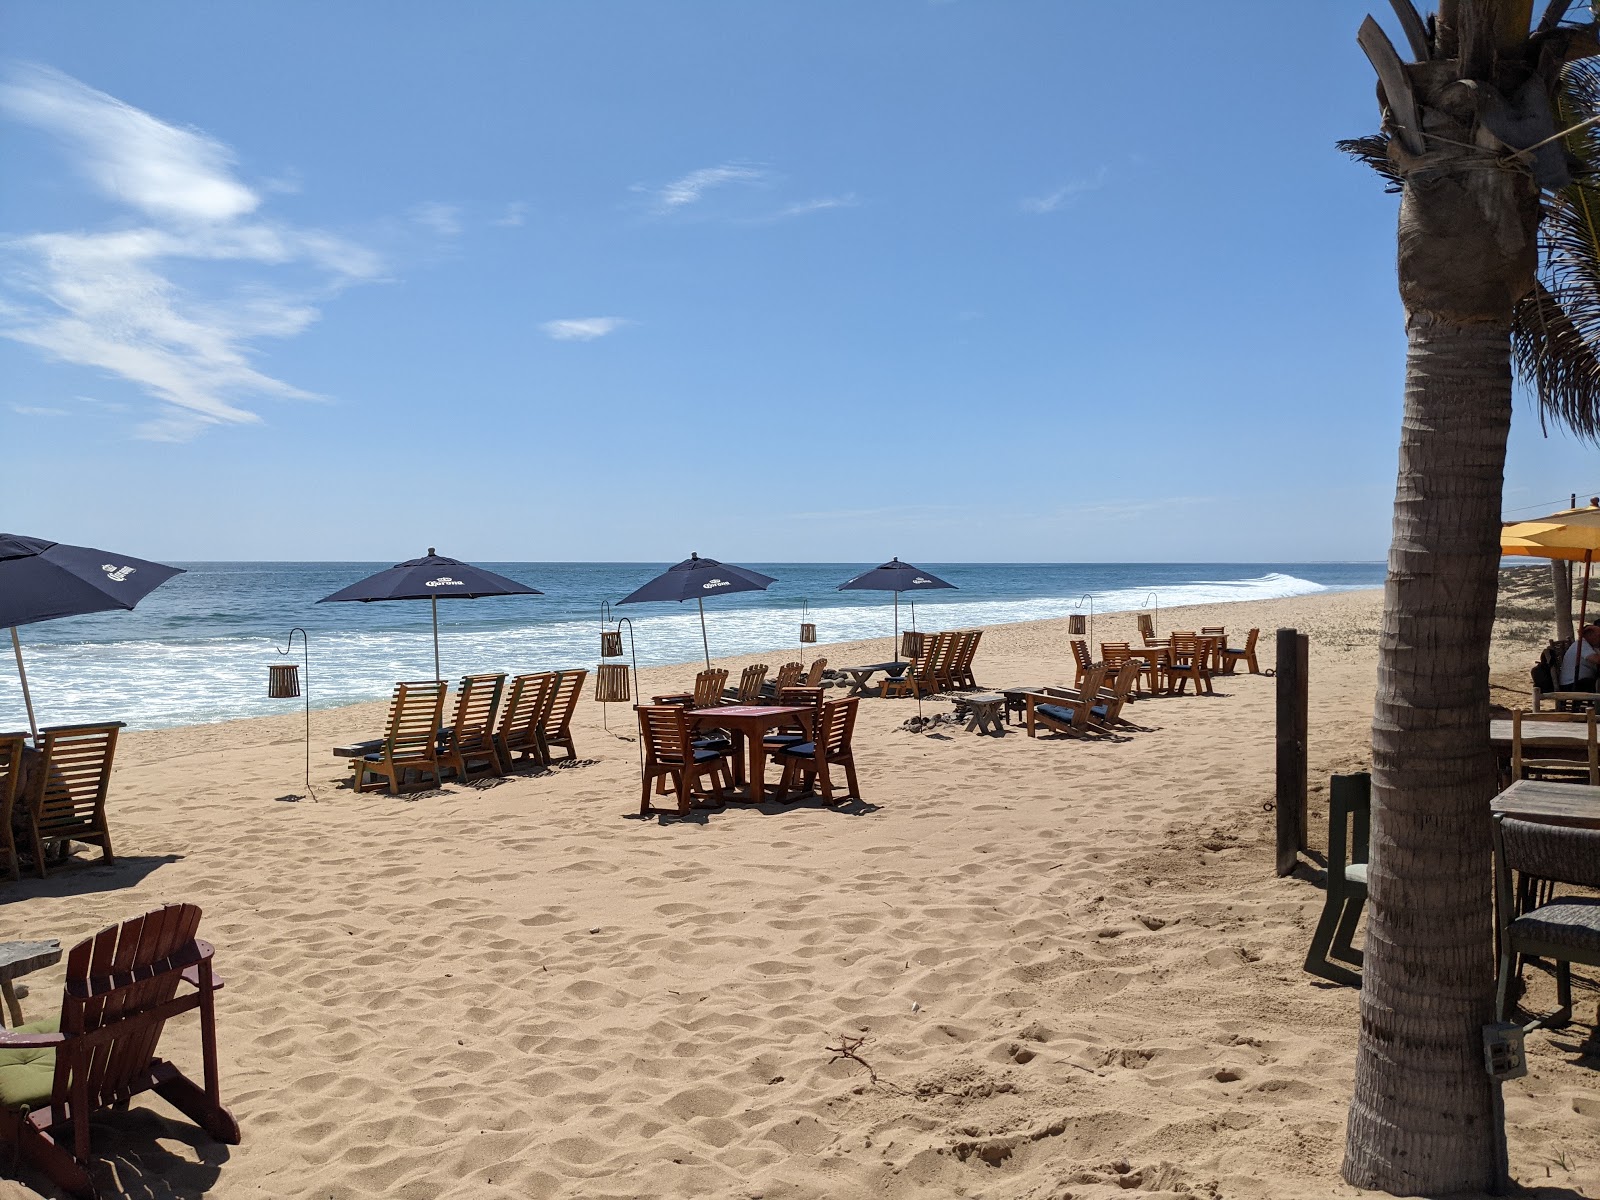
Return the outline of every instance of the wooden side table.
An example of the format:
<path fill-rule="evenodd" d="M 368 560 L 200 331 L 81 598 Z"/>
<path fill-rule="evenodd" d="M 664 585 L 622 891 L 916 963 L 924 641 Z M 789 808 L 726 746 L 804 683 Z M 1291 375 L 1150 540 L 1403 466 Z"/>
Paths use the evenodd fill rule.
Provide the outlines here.
<path fill-rule="evenodd" d="M 23 1015 L 14 988 L 14 979 L 59 962 L 62 951 L 58 940 L 0 943 L 0 992 L 14 1028 L 24 1023 Z"/>
<path fill-rule="evenodd" d="M 1007 699 L 1005 695 L 996 693 L 973 693 L 958 696 L 954 700 L 958 714 L 964 710 L 969 719 L 966 727 L 969 732 L 999 736 L 1003 734 L 1003 725 Z"/>

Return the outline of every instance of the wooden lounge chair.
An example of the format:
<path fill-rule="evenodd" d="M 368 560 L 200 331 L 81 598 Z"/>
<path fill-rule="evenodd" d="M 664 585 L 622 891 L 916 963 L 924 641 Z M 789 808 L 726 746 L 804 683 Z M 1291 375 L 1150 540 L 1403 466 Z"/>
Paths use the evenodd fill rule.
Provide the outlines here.
<path fill-rule="evenodd" d="M 463 676 L 458 685 L 456 706 L 451 724 L 441 731 L 440 758 L 455 770 L 458 781 L 469 782 L 472 763 L 480 764 L 480 775 L 504 776 L 506 767 L 500 757 L 496 743 L 495 721 L 506 681 L 506 674 L 477 674 Z"/>
<path fill-rule="evenodd" d="M 1114 669 L 1106 663 L 1107 676 L 1090 709 L 1090 722 L 1109 731 L 1116 728 L 1129 728 L 1133 725 L 1120 715 L 1139 678 L 1141 663 L 1129 657 Z"/>
<path fill-rule="evenodd" d="M 1221 653 L 1221 671 L 1225 674 L 1234 674 L 1237 666 L 1241 661 L 1245 663 L 1248 674 L 1261 674 L 1257 658 L 1257 644 L 1260 632 L 1259 628 L 1252 628 L 1248 633 L 1243 648 L 1224 648 Z"/>
<path fill-rule="evenodd" d="M 1169 691 L 1183 695 L 1187 682 L 1195 683 L 1195 694 L 1212 694 L 1210 658 L 1211 654 L 1211 641 L 1191 634 L 1173 633 L 1168 659 L 1161 667 L 1161 676 Z"/>
<path fill-rule="evenodd" d="M 1086 676 L 1096 665 L 1086 641 L 1075 639 L 1070 643 L 1074 658 L 1075 670 L 1074 687 L 1081 687 Z"/>
<path fill-rule="evenodd" d="M 1093 664 L 1076 690 L 1047 688 L 1040 692 L 1028 694 L 1026 698 L 1026 729 L 1029 737 L 1036 737 L 1039 726 L 1070 736 L 1081 737 L 1102 733 L 1103 729 L 1094 723 L 1092 711 L 1100 702 L 1099 698 L 1107 670 L 1103 664 Z"/>
<path fill-rule="evenodd" d="M 1555 961 L 1558 1011 L 1538 1020 L 1541 1026 L 1556 1027 L 1569 1022 L 1572 1011 L 1571 963 L 1600 966 L 1600 897 L 1551 894 L 1544 902 L 1527 908 L 1518 901 L 1530 899 L 1526 888 L 1520 898 L 1513 874 L 1548 881 L 1553 884 L 1600 889 L 1600 830 L 1555 825 L 1494 815 L 1496 906 L 1500 953 L 1496 1006 L 1497 1019 L 1505 1022 L 1509 1010 L 1511 983 L 1525 957 L 1549 958 Z"/>
<path fill-rule="evenodd" d="M 947 685 L 944 669 L 950 645 L 950 633 L 944 632 L 932 635 L 924 635 L 921 657 L 913 661 L 912 665 L 896 684 L 903 682 L 918 699 L 932 695 L 944 690 Z M 888 695 L 888 689 L 881 689 L 879 694 Z"/>
<path fill-rule="evenodd" d="M 1526 712 L 1517 708 L 1511 713 L 1512 728 L 1511 780 L 1532 779 L 1600 785 L 1600 742 L 1597 738 L 1597 719 L 1595 710 L 1590 708 L 1583 712 Z M 1586 725 L 1586 742 L 1583 759 L 1571 757 L 1577 746 L 1570 742 L 1563 742 L 1560 747 L 1568 752 L 1566 758 L 1547 744 L 1540 745 L 1541 728 L 1575 725 Z"/>
<path fill-rule="evenodd" d="M 814 660 L 803 677 L 802 686 L 814 687 L 819 686 L 823 681 L 824 674 L 828 661 L 827 657 L 819 657 Z"/>
<path fill-rule="evenodd" d="M 91 1118 L 101 1110 L 126 1108 L 130 1096 L 152 1089 L 222 1144 L 239 1143 L 239 1125 L 220 1100 L 213 992 L 223 985 L 212 973 L 212 946 L 195 937 L 201 913 L 193 904 L 168 905 L 107 929 L 75 946 L 68 954 L 60 1016 L 0 1034 L 0 1139 L 11 1143 L 59 1187 L 77 1198 L 97 1195 L 89 1174 Z M 172 1063 L 154 1057 L 166 1021 L 197 1008 L 204 1082 L 196 1085 Z"/>
<path fill-rule="evenodd" d="M 958 633 L 946 674 L 952 689 L 977 690 L 973 669 L 973 664 L 983 630 L 970 630 Z"/>
<path fill-rule="evenodd" d="M 576 761 L 578 757 L 571 728 L 572 718 L 588 673 L 587 669 L 576 669 L 557 672 L 557 680 L 542 721 L 542 738 L 546 747 L 547 761 L 554 761 L 548 748 L 560 746 L 567 750 L 566 761 Z"/>
<path fill-rule="evenodd" d="M 801 776 L 807 788 L 820 784 L 823 801 L 834 802 L 832 768 L 843 766 L 848 789 L 843 799 L 860 797 L 853 756 L 852 740 L 859 699 L 850 698 L 825 703 L 815 729 L 814 739 L 781 750 L 774 757 L 785 765 L 779 791 L 786 795 L 793 786 L 795 774 Z"/>
<path fill-rule="evenodd" d="M 640 731 L 645 757 L 642 775 L 641 817 L 655 811 L 676 811 L 680 816 L 689 812 L 698 781 L 709 774 L 714 781 L 721 777 L 725 786 L 731 786 L 731 774 L 727 770 L 728 750 L 695 749 L 691 739 L 686 710 L 680 705 L 653 705 L 638 707 Z M 670 781 L 677 796 L 677 807 L 673 810 L 660 810 L 653 807 L 651 801 L 651 784 Z M 715 800 L 715 793 L 701 788 L 698 794 Z"/>
<path fill-rule="evenodd" d="M 398 683 L 392 698 L 387 730 L 380 751 L 355 758 L 354 790 L 359 793 L 367 790 L 367 776 L 372 775 L 385 780 L 391 795 L 399 793 L 407 770 L 430 776 L 435 787 L 442 778 L 438 736 L 446 690 L 445 683 L 432 681 Z"/>
<path fill-rule="evenodd" d="M 763 696 L 769 698 L 776 697 L 786 688 L 800 685 L 801 679 L 805 672 L 805 664 L 798 662 L 791 662 L 781 665 L 774 679 L 763 686 Z"/>
<path fill-rule="evenodd" d="M 1370 774 L 1364 772 L 1345 776 L 1331 776 L 1329 792 L 1329 823 L 1325 903 L 1304 964 L 1307 972 L 1346 986 L 1360 987 L 1360 975 L 1349 967 L 1330 961 L 1331 958 L 1358 968 L 1364 962 L 1362 952 L 1353 948 L 1352 942 L 1367 895 L 1367 867 L 1370 825 Z"/>
<path fill-rule="evenodd" d="M 1138 629 L 1142 640 L 1147 647 L 1156 643 L 1155 628 L 1151 615 L 1146 613 L 1138 613 L 1137 618 Z"/>
<path fill-rule="evenodd" d="M 13 816 L 21 782 L 23 750 L 27 741 L 26 733 L 14 733 L 0 734 L 0 854 L 4 855 L 4 865 L 13 881 L 20 879 L 19 864 L 13 827 Z"/>
<path fill-rule="evenodd" d="M 544 723 L 556 694 L 560 672 L 543 672 L 520 675 L 513 678 L 502 708 L 496 740 L 503 767 L 509 770 L 514 754 L 523 760 L 532 759 L 541 765 L 548 764 L 550 756 L 544 737 Z"/>
<path fill-rule="evenodd" d="M 764 664 L 756 664 L 743 669 L 737 689 L 725 689 L 722 699 L 724 703 L 739 705 L 749 705 L 757 703 L 761 697 L 763 684 L 769 668 Z"/>
<path fill-rule="evenodd" d="M 36 868 L 41 879 L 47 876 L 45 842 L 81 841 L 100 845 L 103 863 L 115 863 L 105 810 L 106 797 L 120 723 L 102 725 L 79 725 L 44 728 L 39 742 L 40 758 L 30 782 L 25 805 Z"/>

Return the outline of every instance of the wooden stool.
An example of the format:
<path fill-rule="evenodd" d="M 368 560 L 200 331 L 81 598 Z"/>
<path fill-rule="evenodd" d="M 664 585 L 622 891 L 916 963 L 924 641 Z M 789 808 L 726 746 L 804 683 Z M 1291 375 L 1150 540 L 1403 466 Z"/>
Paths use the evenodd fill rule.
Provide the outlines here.
<path fill-rule="evenodd" d="M 887 676 L 880 682 L 880 698 L 901 698 L 915 695 L 914 683 L 910 675 L 906 673 L 899 676 Z"/>

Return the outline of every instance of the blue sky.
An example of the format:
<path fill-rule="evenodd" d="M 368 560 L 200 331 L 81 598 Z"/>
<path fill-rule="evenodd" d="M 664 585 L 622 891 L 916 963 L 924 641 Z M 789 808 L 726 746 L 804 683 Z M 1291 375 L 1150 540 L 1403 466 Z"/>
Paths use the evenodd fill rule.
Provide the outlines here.
<path fill-rule="evenodd" d="M 0 528 L 160 558 L 399 559 L 426 549 L 491 560 L 676 560 L 692 549 L 732 560 L 1270 560 L 1382 558 L 1388 542 L 1404 341 L 1392 274 L 1395 198 L 1331 144 L 1376 126 L 1373 79 L 1353 40 L 1365 3 L 1165 5 L 1153 21 L 1124 5 L 1046 2 L 546 3 L 194 3 L 9 5 L 0 10 L 0 162 L 0 442 L 6 449 Z M 1561 434 L 1544 440 L 1532 410 L 1518 402 L 1505 507 L 1533 512 L 1600 487 L 1600 456 Z"/>

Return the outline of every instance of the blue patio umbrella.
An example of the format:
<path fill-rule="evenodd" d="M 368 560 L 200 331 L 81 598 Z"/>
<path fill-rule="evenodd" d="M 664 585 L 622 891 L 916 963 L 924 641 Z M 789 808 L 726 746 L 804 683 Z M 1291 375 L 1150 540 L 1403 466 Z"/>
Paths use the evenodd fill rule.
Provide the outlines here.
<path fill-rule="evenodd" d="M 441 599 L 474 599 L 482 597 L 513 595 L 543 595 L 540 591 L 511 579 L 451 558 L 439 556 L 431 546 L 426 556 L 401 563 L 359 581 L 321 599 L 318 603 L 349 601 L 362 602 L 427 599 L 431 602 L 436 681 L 441 681 L 437 602 Z"/>
<path fill-rule="evenodd" d="M 704 615 L 703 600 L 708 596 L 763 590 L 778 580 L 758 572 L 691 554 L 691 558 L 674 565 L 618 602 L 622 604 L 696 599 L 699 610 L 706 665 L 710 667 L 709 648 Z"/>
<path fill-rule="evenodd" d="M 116 609 L 130 610 L 155 588 L 181 573 L 181 569 L 92 548 L 66 545 L 36 538 L 0 533 L 0 626 L 9 627 L 30 728 L 37 741 L 37 727 L 16 627 L 37 622 Z"/>
<path fill-rule="evenodd" d="M 903 563 L 896 557 L 889 562 L 858 575 L 838 586 L 837 590 L 888 590 L 894 592 L 894 627 L 892 657 L 898 657 L 898 597 L 900 593 L 939 589 L 955 589 L 956 586 L 910 564 Z"/>

